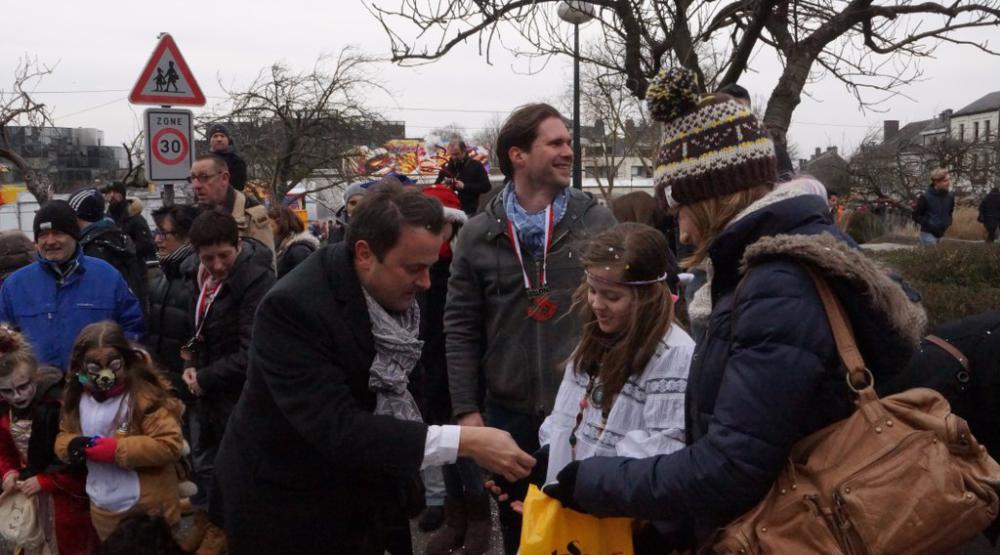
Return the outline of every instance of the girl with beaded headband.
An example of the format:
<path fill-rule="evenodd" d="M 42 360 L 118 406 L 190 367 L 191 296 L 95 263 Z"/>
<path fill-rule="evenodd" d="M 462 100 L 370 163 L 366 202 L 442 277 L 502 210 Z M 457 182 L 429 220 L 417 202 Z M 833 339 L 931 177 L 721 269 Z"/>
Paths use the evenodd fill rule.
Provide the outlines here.
<path fill-rule="evenodd" d="M 674 321 L 674 299 L 666 283 L 672 260 L 663 235 L 649 226 L 625 222 L 594 236 L 582 251 L 582 263 L 586 276 L 574 296 L 583 324 L 581 340 L 566 366 L 552 411 L 538 431 L 543 455 L 539 460 L 539 471 L 545 471 L 545 482 L 553 481 L 567 463 L 596 456 L 644 457 L 676 451 L 685 445 L 684 398 L 694 342 Z M 636 553 L 662 553 L 672 541 L 648 526 L 636 532 Z"/>
<path fill-rule="evenodd" d="M 0 326 L 0 472 L 4 494 L 18 490 L 34 502 L 39 527 L 30 544 L 18 546 L 24 554 L 47 552 L 64 555 L 89 554 L 97 545 L 97 538 L 90 521 L 89 502 L 85 489 L 86 471 L 84 465 L 65 465 L 54 455 L 54 444 L 59 430 L 63 377 L 58 369 L 50 367 L 40 368 L 31 348 L 23 335 L 6 326 Z"/>

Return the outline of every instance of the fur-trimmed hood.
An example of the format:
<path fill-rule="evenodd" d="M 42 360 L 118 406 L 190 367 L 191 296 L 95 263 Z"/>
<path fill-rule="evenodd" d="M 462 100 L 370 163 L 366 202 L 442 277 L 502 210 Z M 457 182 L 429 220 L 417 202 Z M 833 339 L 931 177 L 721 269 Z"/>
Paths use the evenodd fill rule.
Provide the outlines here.
<path fill-rule="evenodd" d="M 144 204 L 139 198 L 135 197 L 128 197 L 126 201 L 128 206 L 128 216 L 133 217 L 137 216 L 141 214 L 144 208 Z"/>
<path fill-rule="evenodd" d="M 820 235 L 781 235 L 766 237 L 747 247 L 741 265 L 741 275 L 757 264 L 776 258 L 791 260 L 814 267 L 829 279 L 845 284 L 862 296 L 875 311 L 885 314 L 889 323 L 899 336 L 916 346 L 924 334 L 927 324 L 926 314 L 923 308 L 909 299 L 900 284 L 889 277 L 889 271 L 867 256 L 859 249 L 852 248 L 827 232 Z"/>
<path fill-rule="evenodd" d="M 276 255 L 279 259 L 285 251 L 294 244 L 302 243 L 311 246 L 312 250 L 319 249 L 320 241 L 307 230 L 296 234 L 290 234 L 279 244 Z"/>
<path fill-rule="evenodd" d="M 848 235 L 831 223 L 825 199 L 796 187 L 788 187 L 775 190 L 749 206 L 732 220 L 713 242 L 707 262 L 708 282 L 695 296 L 688 311 L 695 326 L 707 327 L 714 305 L 722 295 L 731 294 L 748 270 L 772 260 L 795 261 L 813 265 L 825 275 L 847 311 L 866 362 L 873 371 L 896 372 L 905 364 L 926 329 L 926 314 L 918 303 L 919 295 L 866 255 Z"/>

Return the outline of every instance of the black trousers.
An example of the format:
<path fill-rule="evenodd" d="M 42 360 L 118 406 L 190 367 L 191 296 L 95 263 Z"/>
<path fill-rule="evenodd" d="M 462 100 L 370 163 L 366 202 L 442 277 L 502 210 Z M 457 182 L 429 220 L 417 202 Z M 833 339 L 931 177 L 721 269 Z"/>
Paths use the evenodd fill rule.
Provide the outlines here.
<path fill-rule="evenodd" d="M 987 233 L 987 237 L 986 242 L 991 243 L 995 242 L 998 228 L 998 223 L 983 224 L 985 225 Z"/>
<path fill-rule="evenodd" d="M 309 555 L 350 554 L 355 555 L 383 555 L 388 548 L 395 555 L 405 555 L 412 551 L 406 520 L 387 522 L 370 514 L 359 514 L 351 509 L 351 500 L 299 489 L 291 490 L 253 479 L 252 462 L 244 460 L 239 450 L 230 445 L 236 438 L 226 437 L 216 459 L 216 477 L 222 503 L 230 555 L 286 554 Z"/>
<path fill-rule="evenodd" d="M 538 431 L 545 418 L 538 416 L 518 413 L 487 403 L 486 410 L 486 425 L 507 431 L 523 451 L 533 455 L 539 448 Z M 519 546 L 522 524 L 522 515 L 513 511 L 508 503 L 500 503 L 499 512 L 505 555 L 516 555 Z M 511 500 L 522 500 L 526 497 L 528 486 L 527 479 L 512 484 L 500 476 L 494 476 L 494 479 L 501 489 L 509 495 Z"/>

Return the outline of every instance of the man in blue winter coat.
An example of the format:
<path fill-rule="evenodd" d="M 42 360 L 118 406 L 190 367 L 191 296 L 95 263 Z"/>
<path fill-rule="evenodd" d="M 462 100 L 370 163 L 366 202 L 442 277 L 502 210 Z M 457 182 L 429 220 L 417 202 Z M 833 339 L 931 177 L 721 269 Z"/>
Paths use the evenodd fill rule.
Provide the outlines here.
<path fill-rule="evenodd" d="M 16 327 L 26 335 L 41 364 L 56 366 L 66 372 L 73 344 L 79 332 L 88 324 L 111 319 L 121 325 L 131 340 L 140 341 L 145 331 L 140 305 L 117 269 L 102 260 L 83 255 L 78 243 L 80 231 L 75 212 L 66 201 L 55 200 L 47 203 L 36 213 L 33 225 L 38 261 L 15 272 L 0 286 L 0 321 Z"/>

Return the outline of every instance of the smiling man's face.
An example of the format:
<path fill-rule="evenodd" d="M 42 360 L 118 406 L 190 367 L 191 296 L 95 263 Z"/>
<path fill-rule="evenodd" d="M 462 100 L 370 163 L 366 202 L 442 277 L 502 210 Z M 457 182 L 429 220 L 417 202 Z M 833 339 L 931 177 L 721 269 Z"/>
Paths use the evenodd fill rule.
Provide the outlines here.
<path fill-rule="evenodd" d="M 515 171 L 519 174 L 523 172 L 530 181 L 539 187 L 566 188 L 570 185 L 574 153 L 573 152 L 571 135 L 560 118 L 550 117 L 538 124 L 536 137 L 531 146 L 530 150 L 524 151 L 515 148 L 512 160 L 517 167 Z"/>
<path fill-rule="evenodd" d="M 43 258 L 49 261 L 59 263 L 69 260 L 75 252 L 77 243 L 73 237 L 60 231 L 54 230 L 47 230 L 40 233 L 36 241 L 36 247 Z"/>

